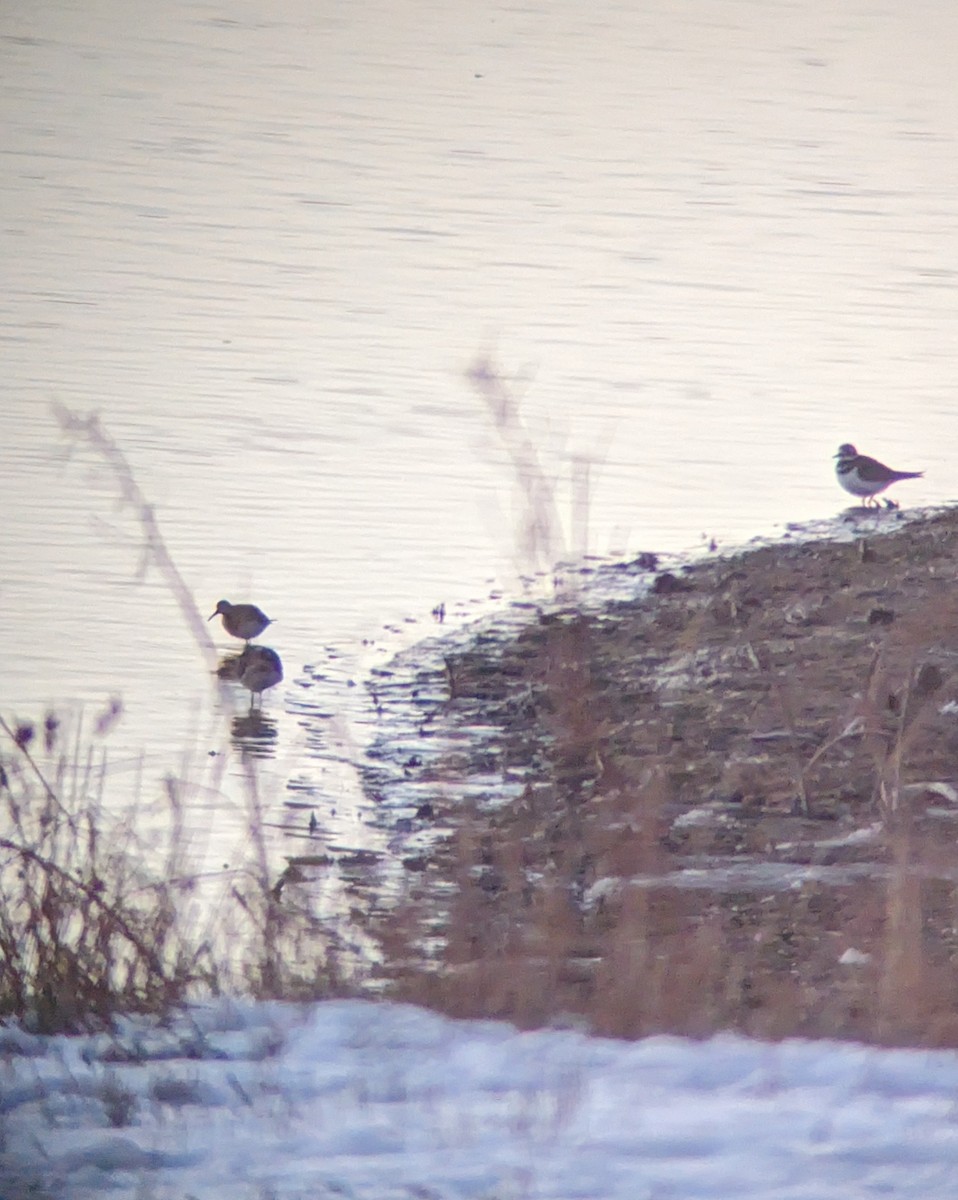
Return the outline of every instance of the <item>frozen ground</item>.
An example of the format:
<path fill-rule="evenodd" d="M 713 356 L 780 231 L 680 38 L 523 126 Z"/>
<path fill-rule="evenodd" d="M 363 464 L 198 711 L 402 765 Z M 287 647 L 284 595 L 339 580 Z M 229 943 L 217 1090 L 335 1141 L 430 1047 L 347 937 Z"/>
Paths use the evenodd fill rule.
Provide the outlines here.
<path fill-rule="evenodd" d="M 570 1030 L 521 1033 L 504 1024 L 452 1021 L 408 1006 L 332 1001 L 305 1009 L 273 1005 L 225 1006 L 197 1011 L 166 1031 L 132 1022 L 116 1037 L 38 1039 L 6 1030 L 0 1103 L 3 1155 L 2 1197 L 228 1200 L 401 1200 L 553 1198 L 834 1200 L 852 1197 L 958 1197 L 958 1053 L 877 1050 L 849 1044 L 798 1042 L 766 1044 L 727 1035 L 701 1043 L 663 1036 L 632 1043 L 595 1039 Z"/>

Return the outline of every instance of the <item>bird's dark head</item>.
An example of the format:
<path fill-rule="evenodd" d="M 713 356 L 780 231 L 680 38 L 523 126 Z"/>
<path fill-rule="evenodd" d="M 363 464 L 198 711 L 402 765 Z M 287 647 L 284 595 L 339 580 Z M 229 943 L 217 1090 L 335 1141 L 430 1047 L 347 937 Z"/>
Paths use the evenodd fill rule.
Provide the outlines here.
<path fill-rule="evenodd" d="M 848 459 L 856 457 L 858 452 L 853 444 L 845 443 L 840 446 L 835 456 L 838 459 Z"/>
<path fill-rule="evenodd" d="M 208 619 L 208 621 L 213 619 L 216 615 L 226 615 L 232 607 L 231 603 L 227 600 L 223 599 L 217 603 L 215 611 Z"/>

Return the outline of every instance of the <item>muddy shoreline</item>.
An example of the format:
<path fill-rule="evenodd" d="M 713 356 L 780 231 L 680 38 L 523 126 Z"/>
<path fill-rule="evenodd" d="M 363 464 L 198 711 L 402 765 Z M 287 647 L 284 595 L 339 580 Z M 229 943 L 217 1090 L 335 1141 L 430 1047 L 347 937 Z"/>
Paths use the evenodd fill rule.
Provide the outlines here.
<path fill-rule="evenodd" d="M 649 556 L 619 569 L 637 579 L 636 596 L 595 607 L 544 605 L 509 632 L 486 632 L 419 667 L 403 696 L 414 712 L 400 758 L 406 791 L 403 905 L 379 932 L 406 966 L 391 975 L 395 993 L 460 1014 L 503 1016 L 529 1025 L 574 1016 L 600 1031 L 628 1036 L 655 1031 L 703 1033 L 730 1027 L 765 1036 L 850 1036 L 908 1044 L 958 1044 L 958 671 L 958 512 L 865 514 L 853 509 L 836 529 L 842 540 L 788 540 L 663 571 Z M 429 847 L 415 849 L 416 829 L 429 830 Z M 395 683 L 387 670 L 376 685 L 385 696 Z M 427 945 L 422 971 L 408 968 Z"/>

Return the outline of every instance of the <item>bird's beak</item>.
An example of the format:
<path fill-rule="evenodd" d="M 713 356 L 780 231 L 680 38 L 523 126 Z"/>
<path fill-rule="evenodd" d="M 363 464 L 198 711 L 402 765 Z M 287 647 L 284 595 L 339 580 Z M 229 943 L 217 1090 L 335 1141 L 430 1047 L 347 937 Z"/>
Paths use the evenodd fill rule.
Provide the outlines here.
<path fill-rule="evenodd" d="M 214 612 L 211 616 L 207 618 L 208 621 L 212 620 L 217 614 L 218 616 L 218 612 Z"/>

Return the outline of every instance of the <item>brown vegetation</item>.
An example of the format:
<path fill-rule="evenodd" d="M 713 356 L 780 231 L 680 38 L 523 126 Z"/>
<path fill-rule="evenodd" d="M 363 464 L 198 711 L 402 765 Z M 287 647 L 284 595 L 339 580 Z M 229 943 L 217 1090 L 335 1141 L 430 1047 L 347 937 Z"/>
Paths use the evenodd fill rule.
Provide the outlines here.
<path fill-rule="evenodd" d="M 0 716 L 0 912 L 0 1017 L 15 1016 L 36 1032 L 52 1033 L 106 1026 L 120 1013 L 164 1014 L 187 1000 L 222 992 L 292 998 L 331 995 L 338 989 L 333 939 L 303 909 L 277 897 L 263 841 L 264 822 L 252 774 L 249 783 L 249 853 L 246 861 L 207 880 L 190 868 L 182 811 L 189 801 L 174 778 L 167 780 L 163 845 L 139 835 L 136 799 L 120 814 L 101 803 L 103 763 L 95 732 L 86 740 L 79 730 L 65 731 L 51 713 L 40 730 L 27 722 L 13 727 Z"/>
<path fill-rule="evenodd" d="M 780 544 L 694 565 L 638 599 L 591 614 L 575 610 L 544 615 L 510 643 L 478 646 L 447 664 L 456 686 L 434 732 L 494 724 L 499 732 L 483 744 L 505 776 L 527 781 L 519 803 L 470 812 L 454 844 L 410 881 L 402 922 L 418 910 L 440 951 L 427 971 L 398 973 L 395 992 L 460 1014 L 509 1017 L 524 1024 L 579 1017 L 598 1031 L 631 1037 L 655 1031 L 701 1034 L 728 1027 L 771 1038 L 792 1034 L 864 1038 L 897 1043 L 958 1044 L 958 935 L 955 918 L 958 877 L 958 702 L 956 694 L 958 515 L 950 512 L 906 523 L 886 512 L 859 524 L 868 534 L 847 542 Z M 451 878 L 457 886 L 441 929 L 436 928 L 436 899 Z"/>

